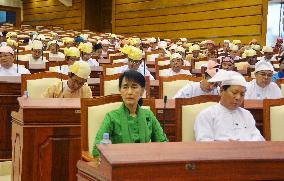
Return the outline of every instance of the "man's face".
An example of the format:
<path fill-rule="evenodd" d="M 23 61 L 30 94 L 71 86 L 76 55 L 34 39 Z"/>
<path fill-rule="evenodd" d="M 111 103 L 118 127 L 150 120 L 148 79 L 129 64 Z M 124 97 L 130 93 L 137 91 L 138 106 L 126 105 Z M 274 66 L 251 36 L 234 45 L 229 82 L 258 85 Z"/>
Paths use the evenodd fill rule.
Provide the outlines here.
<path fill-rule="evenodd" d="M 207 49 L 209 50 L 213 50 L 214 48 L 214 44 L 210 43 L 207 44 Z"/>
<path fill-rule="evenodd" d="M 14 55 L 11 54 L 6 52 L 2 52 L 4 53 L 0 53 L 0 62 L 1 66 L 7 69 L 9 68 L 13 65 L 14 59 Z"/>
<path fill-rule="evenodd" d="M 109 45 L 102 45 L 102 48 L 104 52 L 107 52 L 109 48 Z"/>
<path fill-rule="evenodd" d="M 139 67 L 142 62 L 140 59 L 140 61 L 136 61 L 129 59 L 128 64 L 128 68 L 132 70 L 138 70 Z"/>
<path fill-rule="evenodd" d="M 270 84 L 270 83 L 272 80 L 273 72 L 271 72 L 273 71 L 264 70 L 256 72 L 255 77 L 256 75 L 256 81 L 257 85 L 263 88 Z"/>
<path fill-rule="evenodd" d="M 49 47 L 51 53 L 56 54 L 57 54 L 58 50 L 59 50 L 59 46 L 58 46 L 55 44 L 51 44 Z"/>
<path fill-rule="evenodd" d="M 40 49 L 33 49 L 32 52 L 32 57 L 35 59 L 39 59 L 42 55 L 42 50 Z"/>
<path fill-rule="evenodd" d="M 70 56 L 68 57 L 66 57 L 68 66 L 72 65 L 75 61 L 79 61 L 79 58 L 78 57 Z"/>
<path fill-rule="evenodd" d="M 80 89 L 87 81 L 87 80 L 77 76 L 78 75 L 74 75 L 71 77 L 69 77 L 68 82 L 68 86 L 72 91 L 76 91 Z"/>
<path fill-rule="evenodd" d="M 180 72 L 181 69 L 183 64 L 183 60 L 179 58 L 175 58 L 170 61 L 170 65 L 172 70 L 177 73 Z"/>
<path fill-rule="evenodd" d="M 246 88 L 242 86 L 238 85 L 231 85 L 228 89 L 224 90 L 223 88 L 220 89 L 221 93 L 221 97 L 220 102 L 223 106 L 230 110 L 234 110 L 241 106 L 244 100 L 245 92 L 246 92 Z"/>
<path fill-rule="evenodd" d="M 92 57 L 92 53 L 83 53 L 82 60 L 87 61 Z"/>
<path fill-rule="evenodd" d="M 234 58 L 238 55 L 238 51 L 232 50 L 230 51 L 230 55 L 233 59 Z"/>
<path fill-rule="evenodd" d="M 273 56 L 273 52 L 265 52 L 264 55 L 266 59 L 270 60 Z"/>
<path fill-rule="evenodd" d="M 192 51 L 192 54 L 194 58 L 198 58 L 200 50 L 199 52 L 199 50 L 196 50 Z"/>

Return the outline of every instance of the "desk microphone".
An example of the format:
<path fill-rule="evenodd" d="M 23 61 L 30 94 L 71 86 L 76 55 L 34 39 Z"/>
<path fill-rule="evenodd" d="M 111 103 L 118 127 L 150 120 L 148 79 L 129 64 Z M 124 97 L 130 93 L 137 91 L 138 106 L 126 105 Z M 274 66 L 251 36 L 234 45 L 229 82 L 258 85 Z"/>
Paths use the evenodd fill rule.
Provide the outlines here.
<path fill-rule="evenodd" d="M 164 133 L 165 131 L 165 121 L 166 123 L 165 116 L 165 112 L 167 100 L 167 96 L 164 96 L 163 103 L 164 101 L 163 113 L 162 126 Z"/>

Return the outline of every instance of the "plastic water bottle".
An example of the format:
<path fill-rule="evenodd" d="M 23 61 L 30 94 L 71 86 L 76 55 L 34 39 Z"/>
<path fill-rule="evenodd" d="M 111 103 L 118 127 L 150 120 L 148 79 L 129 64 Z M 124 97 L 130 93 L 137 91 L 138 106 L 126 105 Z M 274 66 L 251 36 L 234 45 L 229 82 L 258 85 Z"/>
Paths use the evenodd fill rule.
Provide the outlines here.
<path fill-rule="evenodd" d="M 29 97 L 28 92 L 29 91 L 24 91 L 24 95 L 23 96 L 24 98 L 28 98 Z"/>
<path fill-rule="evenodd" d="M 109 138 L 109 133 L 104 133 L 103 136 L 103 138 L 100 142 L 100 144 L 112 144 L 111 140 Z"/>

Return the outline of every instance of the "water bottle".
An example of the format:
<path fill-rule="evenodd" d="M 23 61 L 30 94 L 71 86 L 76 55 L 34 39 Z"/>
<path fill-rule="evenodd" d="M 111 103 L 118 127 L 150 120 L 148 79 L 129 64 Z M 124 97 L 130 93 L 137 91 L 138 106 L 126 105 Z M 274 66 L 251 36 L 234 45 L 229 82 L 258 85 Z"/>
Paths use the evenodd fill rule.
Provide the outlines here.
<path fill-rule="evenodd" d="M 100 144 L 112 144 L 111 140 L 109 138 L 109 133 L 104 133 L 103 136 L 103 138 L 100 142 Z"/>
<path fill-rule="evenodd" d="M 24 98 L 28 98 L 29 94 L 28 96 L 28 91 L 24 91 L 24 95 L 23 96 Z"/>

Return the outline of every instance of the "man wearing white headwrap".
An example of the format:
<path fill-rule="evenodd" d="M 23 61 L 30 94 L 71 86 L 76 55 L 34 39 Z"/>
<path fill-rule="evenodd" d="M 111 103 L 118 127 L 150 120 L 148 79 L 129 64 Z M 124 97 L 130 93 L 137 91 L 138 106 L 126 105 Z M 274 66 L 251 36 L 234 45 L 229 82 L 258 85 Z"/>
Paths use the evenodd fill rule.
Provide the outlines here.
<path fill-rule="evenodd" d="M 229 51 L 230 55 L 231 58 L 235 61 L 237 61 L 241 59 L 242 58 L 238 56 L 239 52 L 239 49 L 237 45 L 232 44 L 230 47 Z"/>
<path fill-rule="evenodd" d="M 81 43 L 78 48 L 79 48 L 79 49 L 81 52 L 81 56 L 80 61 L 84 61 L 88 63 L 91 66 L 99 66 L 99 63 L 94 59 L 92 59 L 92 55 L 93 47 L 91 43 Z"/>
<path fill-rule="evenodd" d="M 65 59 L 65 55 L 61 52 L 59 52 L 60 45 L 58 41 L 56 40 L 52 40 L 54 41 L 50 41 L 48 44 L 49 50 L 50 50 L 49 55 L 49 61 L 64 61 Z"/>
<path fill-rule="evenodd" d="M 186 57 L 186 61 L 190 62 L 189 63 L 189 67 L 190 66 L 192 58 L 193 59 L 200 59 L 205 58 L 205 55 L 201 53 L 200 52 L 200 46 L 196 44 L 194 44 L 190 49 L 192 53 L 187 55 Z"/>
<path fill-rule="evenodd" d="M 208 61 L 207 69 L 205 73 L 204 78 L 201 82 L 197 82 L 191 83 L 188 84 L 178 91 L 174 97 L 172 98 L 189 98 L 198 96 L 203 95 L 218 95 L 219 93 L 216 83 L 212 83 L 208 82 L 209 79 L 215 75 L 218 70 L 216 67 L 218 65 L 215 61 L 211 60 Z"/>
<path fill-rule="evenodd" d="M 107 58 L 107 54 L 110 46 L 110 42 L 107 40 L 105 39 L 100 42 L 100 43 L 102 46 L 102 51 L 101 56 L 105 58 Z"/>
<path fill-rule="evenodd" d="M 260 60 L 260 61 L 264 61 L 269 62 L 277 61 L 274 55 L 273 48 L 269 46 L 264 46 L 262 50 L 264 54 L 263 58 L 262 56 Z"/>
<path fill-rule="evenodd" d="M 171 76 L 178 75 L 182 74 L 191 76 L 192 75 L 189 70 L 186 70 L 182 69 L 183 64 L 183 60 L 181 55 L 178 53 L 174 53 L 171 57 L 170 64 L 170 68 L 168 69 L 162 70 L 160 76 Z"/>
<path fill-rule="evenodd" d="M 251 113 L 245 109 L 241 108 L 244 98 L 246 90 L 246 81 L 242 75 L 234 71 L 227 71 L 220 69 L 216 75 L 209 80 L 211 82 L 221 82 L 221 89 L 220 87 L 221 98 L 219 103 L 215 105 L 211 106 L 204 110 L 199 113 L 196 118 L 194 128 L 196 141 L 264 141 L 264 139 L 255 125 L 255 121 Z"/>
<path fill-rule="evenodd" d="M 14 64 L 15 57 L 14 55 L 14 51 L 11 47 L 7 46 L 1 46 L 0 49 L 0 76 L 19 76 L 22 74 L 30 74 L 30 71 L 24 67 L 23 66 Z"/>
<path fill-rule="evenodd" d="M 47 62 L 46 58 L 43 55 L 43 44 L 42 42 L 38 40 L 34 40 L 32 43 L 32 54 L 27 54 L 25 58 L 25 60 L 29 61 L 29 64 L 44 64 L 42 63 Z"/>
<path fill-rule="evenodd" d="M 247 84 L 247 92 L 245 98 L 246 99 L 278 99 L 282 97 L 281 91 L 279 87 L 278 87 L 276 83 L 272 82 L 272 78 L 274 70 L 273 66 L 268 62 L 262 61 L 260 61 L 256 63 L 255 68 L 255 75 L 256 79 L 253 80 Z"/>
<path fill-rule="evenodd" d="M 140 73 L 145 76 L 149 76 L 150 80 L 155 80 L 153 76 L 151 74 L 147 68 L 147 66 L 142 63 L 142 51 L 139 49 L 135 47 L 131 46 L 129 46 L 129 50 L 126 52 L 128 59 L 128 64 L 121 67 L 116 70 L 116 73 L 122 73 L 128 70 L 135 70 L 139 72 Z M 144 66 L 146 66 L 145 69 L 145 75 L 144 72 Z"/>
<path fill-rule="evenodd" d="M 62 81 L 60 81 L 49 87 L 47 89 L 43 94 L 42 97 L 49 98 L 92 98 L 92 93 L 90 88 L 87 83 L 87 80 L 91 72 L 90 66 L 85 62 L 80 62 L 78 61 L 69 67 L 70 72 L 68 73 L 69 79 L 66 81 L 60 82 Z"/>

